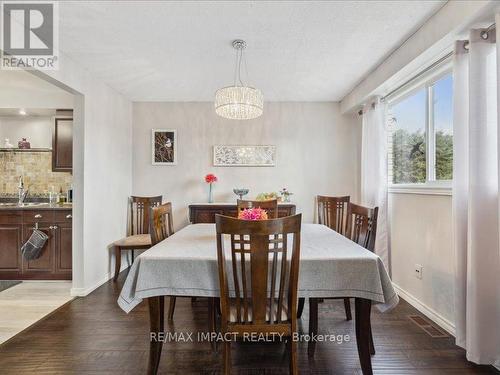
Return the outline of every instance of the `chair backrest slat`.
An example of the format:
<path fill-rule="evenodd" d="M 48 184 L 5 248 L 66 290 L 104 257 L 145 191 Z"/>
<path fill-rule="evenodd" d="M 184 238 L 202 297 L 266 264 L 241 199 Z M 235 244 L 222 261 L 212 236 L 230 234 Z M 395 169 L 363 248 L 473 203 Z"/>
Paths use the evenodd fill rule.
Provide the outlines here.
<path fill-rule="evenodd" d="M 344 234 L 346 230 L 346 209 L 350 200 L 350 196 L 333 197 L 317 195 L 318 223 L 325 225 L 339 233 Z"/>
<path fill-rule="evenodd" d="M 278 218 L 278 208 L 277 199 L 263 201 L 249 200 L 243 200 L 237 199 L 237 213 L 245 209 L 254 208 L 260 208 L 266 211 L 269 219 L 274 219 Z"/>
<path fill-rule="evenodd" d="M 285 323 L 282 314 L 286 313 L 287 317 L 286 322 L 296 319 L 299 255 L 300 257 L 300 237 L 301 215 L 297 215 L 280 219 L 257 221 L 246 221 L 216 214 L 217 239 L 219 274 L 223 322 L 229 322 L 231 300 L 235 306 L 234 323 L 248 325 L 249 329 L 253 325 L 272 325 L 276 323 Z M 234 295 L 230 295 L 226 265 L 226 253 L 224 247 L 224 235 L 229 235 L 231 247 L 231 266 L 233 275 Z M 293 237 L 293 246 L 289 250 L 288 241 L 289 234 Z M 286 256 L 291 251 L 291 260 Z M 288 300 L 288 306 L 285 305 L 285 296 Z"/>
<path fill-rule="evenodd" d="M 149 231 L 151 238 L 152 246 L 160 242 L 174 233 L 173 228 L 172 206 L 170 202 L 157 206 L 150 208 L 150 216 Z"/>
<path fill-rule="evenodd" d="M 350 203 L 349 202 L 347 213 L 347 224 L 346 237 L 373 252 L 375 247 L 378 211 L 378 207 L 370 208 Z"/>
<path fill-rule="evenodd" d="M 155 207 L 161 204 L 162 200 L 162 196 L 146 197 L 131 196 L 129 199 L 129 213 L 130 217 L 128 235 L 145 234 L 149 234 L 150 208 Z"/>

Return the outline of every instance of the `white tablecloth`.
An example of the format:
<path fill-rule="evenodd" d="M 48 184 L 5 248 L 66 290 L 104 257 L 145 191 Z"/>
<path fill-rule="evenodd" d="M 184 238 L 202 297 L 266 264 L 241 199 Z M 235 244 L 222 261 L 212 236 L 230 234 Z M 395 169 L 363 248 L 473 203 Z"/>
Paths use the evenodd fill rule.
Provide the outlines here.
<path fill-rule="evenodd" d="M 215 224 L 193 224 L 184 228 L 140 255 L 135 261 L 131 268 L 118 300 L 119 305 L 127 314 L 145 298 L 162 295 L 213 297 L 219 297 L 219 289 Z M 300 297 L 358 297 L 372 300 L 382 312 L 396 306 L 399 300 L 383 263 L 379 257 L 325 226 L 317 224 L 302 224 L 298 293 Z"/>

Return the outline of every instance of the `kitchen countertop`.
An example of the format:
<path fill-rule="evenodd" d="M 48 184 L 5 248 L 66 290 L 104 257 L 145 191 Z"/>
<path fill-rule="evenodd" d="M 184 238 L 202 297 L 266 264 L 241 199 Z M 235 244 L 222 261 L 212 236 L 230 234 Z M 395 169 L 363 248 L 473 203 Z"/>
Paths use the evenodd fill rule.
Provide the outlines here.
<path fill-rule="evenodd" d="M 23 205 L 19 205 L 16 203 L 0 203 L 0 211 L 5 210 L 72 210 L 72 203 L 59 204 L 39 203 L 27 203 Z"/>

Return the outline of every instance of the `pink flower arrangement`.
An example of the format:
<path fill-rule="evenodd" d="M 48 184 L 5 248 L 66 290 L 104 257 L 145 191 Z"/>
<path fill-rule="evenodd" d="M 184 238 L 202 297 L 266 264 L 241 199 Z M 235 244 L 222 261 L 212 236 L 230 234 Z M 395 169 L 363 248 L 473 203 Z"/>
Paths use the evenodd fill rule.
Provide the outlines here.
<path fill-rule="evenodd" d="M 217 182 L 218 179 L 217 178 L 214 174 L 207 174 L 205 177 L 205 182 L 211 184 Z"/>
<path fill-rule="evenodd" d="M 238 219 L 245 220 L 257 221 L 258 220 L 267 220 L 268 218 L 267 211 L 262 209 L 259 207 L 256 208 L 252 208 L 241 210 L 238 216 Z"/>

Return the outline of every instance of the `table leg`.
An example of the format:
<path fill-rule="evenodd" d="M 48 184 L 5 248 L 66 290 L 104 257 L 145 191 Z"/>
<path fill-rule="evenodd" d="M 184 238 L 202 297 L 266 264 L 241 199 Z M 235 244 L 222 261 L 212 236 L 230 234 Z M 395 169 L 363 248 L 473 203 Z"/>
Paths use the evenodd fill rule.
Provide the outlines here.
<path fill-rule="evenodd" d="M 158 333 L 163 331 L 163 318 L 162 310 L 164 309 L 163 305 L 163 296 L 157 296 L 148 298 L 149 309 L 150 323 L 150 333 L 156 333 L 156 338 L 158 338 Z M 162 341 L 157 339 L 156 340 L 150 337 L 150 346 L 148 368 L 147 374 L 157 374 L 161 356 L 162 345 Z"/>
<path fill-rule="evenodd" d="M 121 249 L 119 246 L 115 246 L 114 250 L 115 254 L 115 271 L 113 281 L 116 282 L 120 272 L 121 264 Z"/>
<path fill-rule="evenodd" d="M 370 350 L 370 329 L 371 325 L 370 321 L 371 305 L 371 301 L 366 299 L 359 298 L 355 298 L 355 327 L 358 353 L 363 375 L 372 375 L 372 368 Z"/>
<path fill-rule="evenodd" d="M 210 297 L 208 299 L 208 309 L 209 327 L 209 332 L 216 332 L 216 298 Z M 217 350 L 217 344 L 215 340 L 211 340 L 211 347 L 214 354 Z"/>
<path fill-rule="evenodd" d="M 309 298 L 309 335 L 312 337 L 318 333 L 318 307 L 319 299 L 315 298 Z M 308 355 L 310 358 L 314 357 L 316 341 L 311 340 L 308 344 Z"/>

